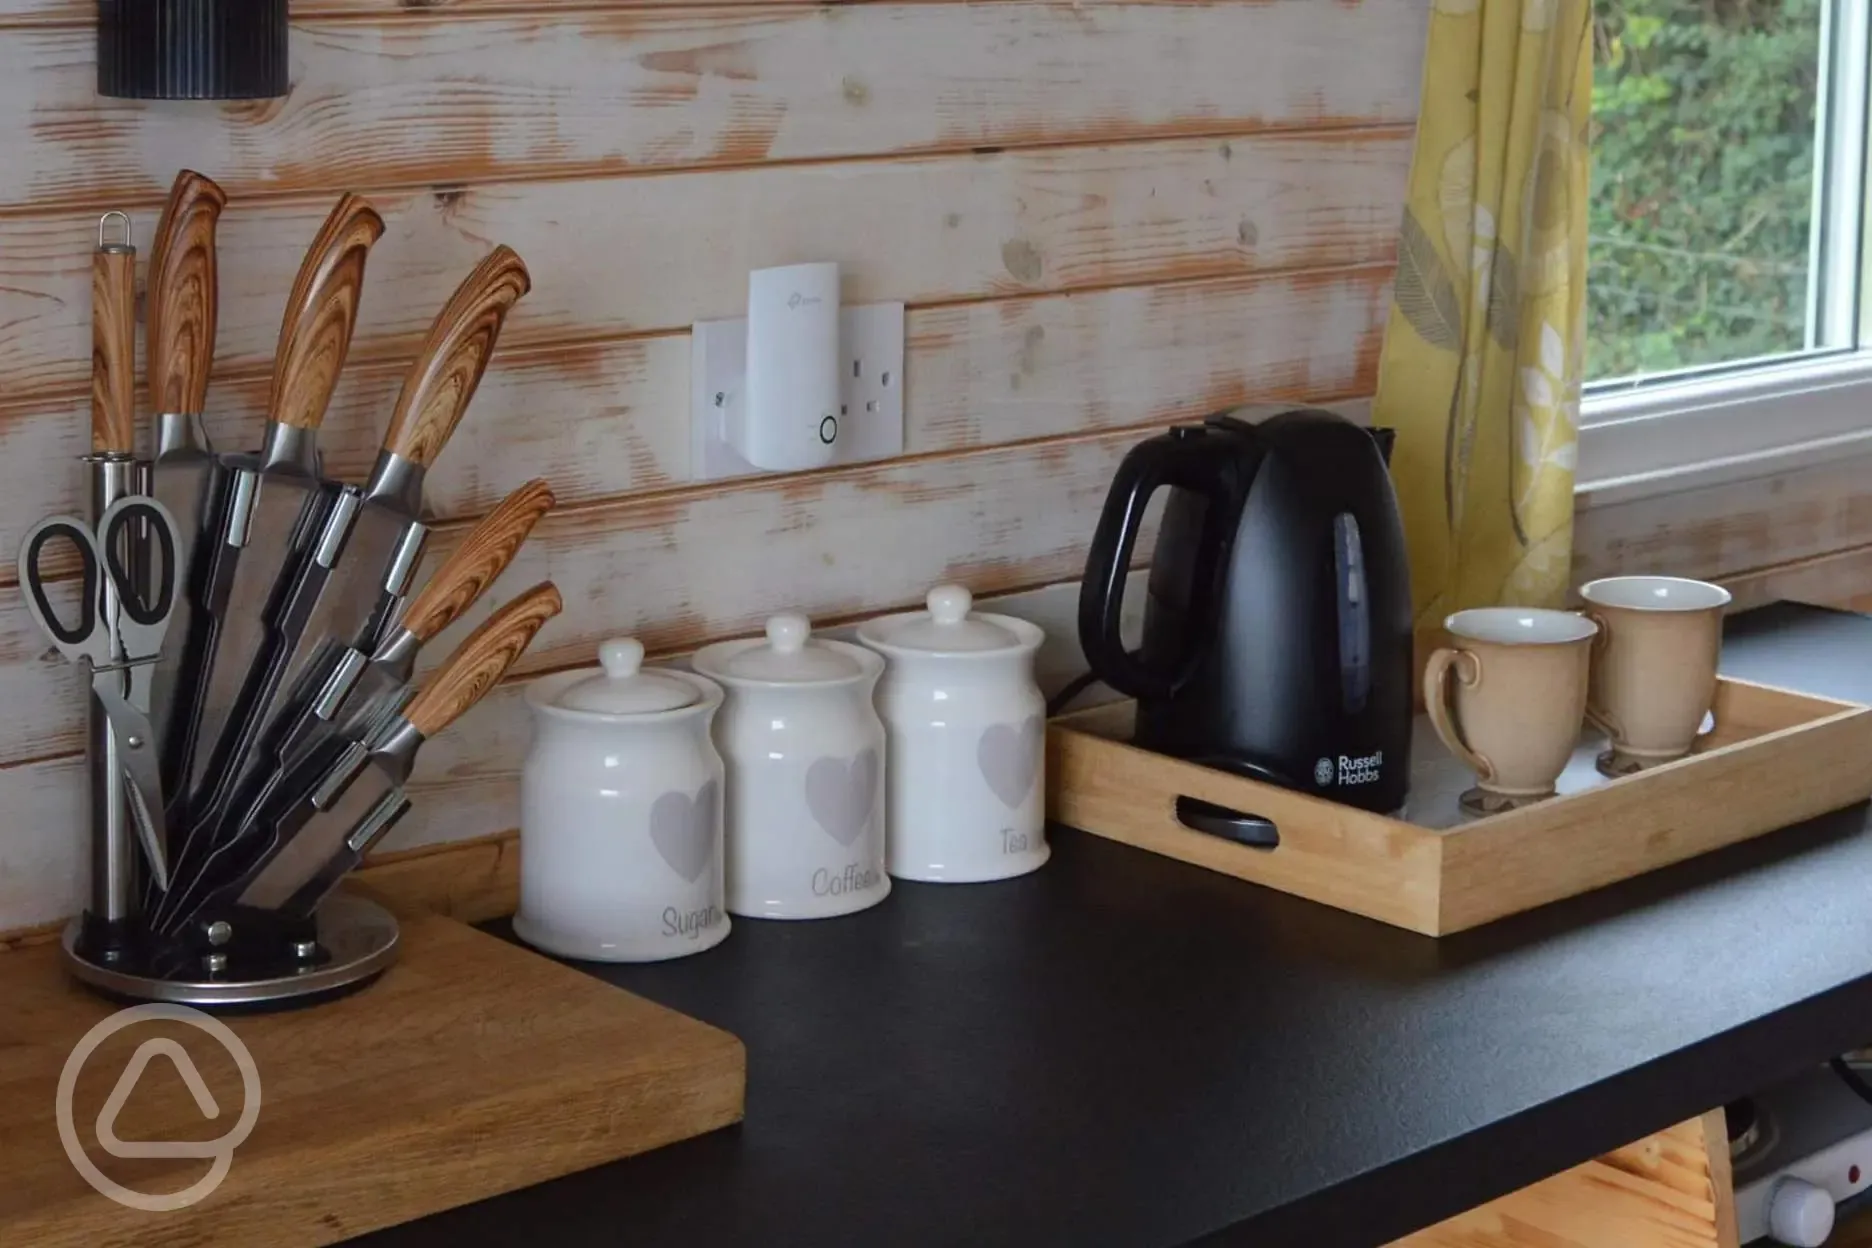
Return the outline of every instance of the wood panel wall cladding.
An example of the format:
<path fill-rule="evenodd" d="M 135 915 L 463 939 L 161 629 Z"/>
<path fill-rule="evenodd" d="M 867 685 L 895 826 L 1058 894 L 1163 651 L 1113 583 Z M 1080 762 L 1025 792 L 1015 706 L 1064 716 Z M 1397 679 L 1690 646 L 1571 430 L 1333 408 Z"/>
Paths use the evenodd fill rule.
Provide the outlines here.
<path fill-rule="evenodd" d="M 465 424 L 429 479 L 437 558 L 506 491 L 535 475 L 550 478 L 561 501 L 491 598 L 552 576 L 567 602 L 526 660 L 526 673 L 585 663 L 602 637 L 633 631 L 664 654 L 756 628 L 768 612 L 795 607 L 830 622 L 909 605 L 945 576 L 1019 601 L 1064 630 L 1088 532 L 1117 458 L 1149 428 L 1239 402 L 1358 400 L 1373 390 L 1430 0 L 1221 0 L 1217 3 L 667 3 L 633 0 L 295 0 L 291 95 L 270 102 L 144 105 L 94 96 L 93 0 L 0 0 L 0 336 L 0 551 L 0 811 L 0 930 L 51 921 L 78 908 L 83 876 L 79 680 L 29 624 L 10 565 L 22 530 L 43 514 L 79 507 L 87 411 L 90 247 L 101 211 L 129 211 L 144 256 L 169 182 L 181 166 L 209 173 L 230 193 L 220 232 L 222 309 L 208 424 L 221 447 L 256 439 L 280 313 L 301 254 L 339 191 L 368 195 L 388 224 L 371 257 L 352 359 L 322 435 L 329 471 L 355 480 L 367 469 L 405 364 L 452 286 L 498 241 L 519 250 L 534 277 Z M 842 264 L 845 301 L 907 304 L 905 456 L 805 475 L 695 485 L 688 464 L 689 325 L 743 313 L 748 269 L 815 259 Z M 423 753 L 416 805 L 390 849 L 509 829 L 529 728 L 517 681 L 498 691 Z"/>

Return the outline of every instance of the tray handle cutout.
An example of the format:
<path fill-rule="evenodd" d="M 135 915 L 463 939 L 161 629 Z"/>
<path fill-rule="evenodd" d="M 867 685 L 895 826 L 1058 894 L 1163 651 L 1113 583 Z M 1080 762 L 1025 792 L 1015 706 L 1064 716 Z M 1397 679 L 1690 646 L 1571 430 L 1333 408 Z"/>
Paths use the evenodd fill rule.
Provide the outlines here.
<path fill-rule="evenodd" d="M 1278 848 L 1280 841 L 1279 829 L 1273 821 L 1262 816 L 1246 813 L 1189 796 L 1178 796 L 1175 803 L 1176 818 L 1185 827 L 1256 849 L 1271 850 Z"/>

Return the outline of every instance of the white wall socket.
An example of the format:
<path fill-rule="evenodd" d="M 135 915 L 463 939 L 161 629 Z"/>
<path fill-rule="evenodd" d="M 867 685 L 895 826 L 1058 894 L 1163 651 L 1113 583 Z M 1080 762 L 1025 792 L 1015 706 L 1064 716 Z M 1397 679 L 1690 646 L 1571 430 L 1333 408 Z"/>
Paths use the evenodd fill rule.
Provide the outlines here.
<path fill-rule="evenodd" d="M 904 446 L 904 304 L 890 303 L 842 307 L 840 315 L 841 404 L 838 463 L 863 462 L 902 455 Z M 692 410 L 691 477 L 698 482 L 761 473 L 737 454 L 728 437 L 731 419 L 747 401 L 747 319 L 695 322 L 692 331 Z"/>

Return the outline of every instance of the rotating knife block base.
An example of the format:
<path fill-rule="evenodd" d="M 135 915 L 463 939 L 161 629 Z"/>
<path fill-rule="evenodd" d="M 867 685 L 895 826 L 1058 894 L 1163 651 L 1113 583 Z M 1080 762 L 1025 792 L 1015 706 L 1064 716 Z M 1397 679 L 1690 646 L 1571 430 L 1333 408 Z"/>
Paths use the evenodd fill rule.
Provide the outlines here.
<path fill-rule="evenodd" d="M 398 922 L 386 909 L 371 900 L 339 892 L 328 898 L 315 913 L 312 946 L 298 952 L 284 950 L 267 964 L 212 974 L 195 955 L 187 958 L 188 972 L 164 976 L 119 957 L 95 956 L 96 942 L 86 941 L 86 918 L 74 918 L 60 941 L 65 964 L 74 977 L 107 996 L 121 1000 L 175 1003 L 198 1007 L 283 1007 L 337 996 L 367 984 L 396 960 L 399 942 Z"/>

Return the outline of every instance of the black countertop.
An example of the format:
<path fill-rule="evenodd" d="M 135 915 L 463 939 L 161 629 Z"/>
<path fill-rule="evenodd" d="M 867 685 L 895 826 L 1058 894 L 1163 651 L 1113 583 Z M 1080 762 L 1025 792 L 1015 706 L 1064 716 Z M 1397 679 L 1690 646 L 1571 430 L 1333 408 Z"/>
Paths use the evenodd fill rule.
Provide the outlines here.
<path fill-rule="evenodd" d="M 1378 1245 L 1684 1119 L 1872 1037 L 1872 823 L 1863 805 L 1665 871 L 1443 940 L 1422 937 L 1070 830 L 1058 830 L 1054 862 L 1024 880 L 965 887 L 901 884 L 883 907 L 846 919 L 796 924 L 739 921 L 730 941 L 697 959 L 649 967 L 590 967 L 592 974 L 737 1033 L 749 1047 L 747 1121 L 739 1127 L 355 1240 L 368 1248 L 495 1245 L 975 1245 Z M 1872 619 L 1777 606 L 1733 621 L 1724 666 L 1733 674 L 1872 702 Z"/>

